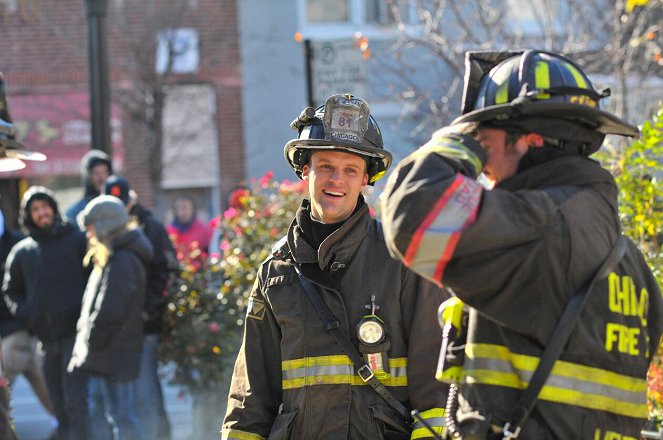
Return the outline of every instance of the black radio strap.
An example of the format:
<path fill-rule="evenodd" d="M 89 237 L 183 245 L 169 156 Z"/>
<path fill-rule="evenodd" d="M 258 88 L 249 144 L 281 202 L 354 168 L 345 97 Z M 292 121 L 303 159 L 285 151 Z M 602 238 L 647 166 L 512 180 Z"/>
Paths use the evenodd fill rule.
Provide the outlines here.
<path fill-rule="evenodd" d="M 340 323 L 333 315 L 324 301 L 321 297 L 316 287 L 308 278 L 304 276 L 297 264 L 292 262 L 298 275 L 301 283 L 309 299 L 323 322 L 325 329 L 331 333 L 340 347 L 348 356 L 354 365 L 356 372 L 362 380 L 373 388 L 397 413 L 406 423 L 411 427 L 412 421 L 409 410 L 391 394 L 387 388 L 375 377 L 371 369 L 364 361 L 362 356 L 354 345 L 340 328 Z"/>
<path fill-rule="evenodd" d="M 590 282 L 574 294 L 569 301 L 548 342 L 538 365 L 529 382 L 528 386 L 521 395 L 519 401 L 513 409 L 508 423 L 504 426 L 504 439 L 513 439 L 517 438 L 522 427 L 534 408 L 540 392 L 544 385 L 555 363 L 559 357 L 579 318 L 582 310 L 597 281 L 606 278 L 623 256 L 626 248 L 627 241 L 624 236 L 620 236 L 604 261 Z"/>

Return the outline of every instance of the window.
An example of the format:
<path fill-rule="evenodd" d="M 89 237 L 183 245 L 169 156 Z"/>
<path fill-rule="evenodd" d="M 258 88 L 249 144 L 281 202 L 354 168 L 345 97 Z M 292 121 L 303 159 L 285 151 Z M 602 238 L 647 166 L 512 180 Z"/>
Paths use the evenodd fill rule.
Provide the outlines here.
<path fill-rule="evenodd" d="M 507 12 L 511 22 L 515 28 L 527 35 L 539 34 L 545 29 L 549 29 L 557 33 L 561 31 L 563 16 L 561 3 L 557 0 L 534 0 L 527 2 L 516 0 L 506 0 Z"/>
<path fill-rule="evenodd" d="M 400 19 L 406 22 L 408 21 L 409 11 L 405 1 L 399 0 L 394 1 L 380 0 L 364 0 L 365 4 L 365 19 L 366 23 L 379 24 L 383 25 L 392 24 L 396 21 L 394 14 L 392 3 L 394 3 L 398 9 Z"/>
<path fill-rule="evenodd" d="M 155 68 L 157 73 L 162 74 L 167 72 L 180 74 L 185 73 L 192 73 L 197 71 L 199 62 L 198 33 L 196 29 L 190 28 L 180 28 L 160 32 L 158 36 Z"/>
<path fill-rule="evenodd" d="M 308 22 L 313 23 L 336 22 L 348 22 L 350 18 L 348 3 L 350 0 L 341 1 L 337 0 L 306 0 L 306 18 Z"/>

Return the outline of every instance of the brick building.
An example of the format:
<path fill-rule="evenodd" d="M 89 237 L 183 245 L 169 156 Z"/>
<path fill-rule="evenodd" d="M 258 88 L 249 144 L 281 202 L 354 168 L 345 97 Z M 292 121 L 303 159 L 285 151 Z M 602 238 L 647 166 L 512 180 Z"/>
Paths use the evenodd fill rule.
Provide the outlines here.
<path fill-rule="evenodd" d="M 241 87 L 236 0 L 107 0 L 106 30 L 111 99 L 112 150 L 115 168 L 128 178 L 138 193 L 141 203 L 154 209 L 163 218 L 173 197 L 182 191 L 195 197 L 204 217 L 218 213 L 224 204 L 225 195 L 245 178 Z M 40 183 L 55 189 L 62 206 L 81 195 L 78 160 L 90 147 L 86 2 L 79 0 L 0 0 L 0 39 L 3 48 L 0 68 L 7 80 L 10 109 L 21 139 L 32 149 L 45 153 L 49 158 L 46 162 L 29 164 L 25 170 L 1 176 L 0 190 L 24 189 L 28 184 Z M 152 177 L 162 168 L 162 181 L 156 183 Z M 162 153 L 155 152 L 155 145 L 161 145 Z M 18 178 L 18 186 L 10 182 Z"/>

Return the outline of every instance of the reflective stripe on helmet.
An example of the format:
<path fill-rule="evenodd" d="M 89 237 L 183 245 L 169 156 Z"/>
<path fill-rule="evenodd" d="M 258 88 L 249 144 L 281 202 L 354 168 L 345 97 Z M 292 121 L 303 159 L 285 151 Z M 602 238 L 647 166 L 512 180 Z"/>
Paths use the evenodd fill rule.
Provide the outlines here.
<path fill-rule="evenodd" d="M 570 362 L 557 360 L 539 396 L 540 400 L 565 404 L 596 410 L 604 411 L 623 416 L 642 418 L 646 418 L 648 413 L 646 402 L 646 379 L 624 375 L 611 371 Z M 465 352 L 466 356 L 464 367 L 464 382 L 470 384 L 479 384 L 499 386 L 524 390 L 539 362 L 538 357 L 514 353 L 504 346 L 491 344 L 467 344 Z"/>
<path fill-rule="evenodd" d="M 535 72 L 535 88 L 540 90 L 550 88 L 550 75 L 549 64 L 545 61 L 537 61 L 535 65 L 534 74 Z M 550 94 L 546 93 L 541 93 L 537 95 L 537 98 L 542 99 L 546 99 L 550 98 Z"/>
<path fill-rule="evenodd" d="M 282 386 L 283 390 L 319 385 L 342 384 L 357 386 L 367 385 L 356 372 L 352 363 L 347 355 L 332 355 L 328 356 L 309 357 L 282 361 Z M 387 386 L 407 386 L 407 358 L 394 358 L 389 360 L 389 371 L 390 377 L 378 380 Z"/>
<path fill-rule="evenodd" d="M 575 80 L 578 87 L 581 88 L 585 89 L 589 89 L 592 87 L 589 87 L 586 80 L 585 79 L 584 75 L 579 72 L 579 70 L 569 63 L 564 63 L 564 64 L 571 73 L 573 76 Z"/>

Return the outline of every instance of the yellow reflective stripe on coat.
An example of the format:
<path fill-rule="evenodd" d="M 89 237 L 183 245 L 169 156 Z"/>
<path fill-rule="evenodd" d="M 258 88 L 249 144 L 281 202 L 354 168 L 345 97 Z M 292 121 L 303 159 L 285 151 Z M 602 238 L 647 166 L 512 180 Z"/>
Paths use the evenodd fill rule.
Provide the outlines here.
<path fill-rule="evenodd" d="M 446 428 L 444 416 L 445 416 L 445 408 L 434 408 L 418 413 L 420 417 L 425 420 L 435 433 L 443 437 L 446 435 Z M 419 420 L 415 419 L 411 436 L 411 440 L 423 438 L 431 438 L 433 436 L 429 429 Z"/>
<path fill-rule="evenodd" d="M 333 355 L 327 356 L 311 357 L 282 361 L 282 386 L 284 390 L 316 385 L 344 384 L 355 385 L 367 385 L 355 372 L 354 366 L 347 355 Z M 390 377 L 378 380 L 387 386 L 407 386 L 407 358 L 389 359 L 389 371 Z"/>
<path fill-rule="evenodd" d="M 221 439 L 224 440 L 265 440 L 266 438 L 260 435 L 243 431 L 231 429 L 223 429 L 221 432 Z"/>
<path fill-rule="evenodd" d="M 646 419 L 648 412 L 645 401 L 646 379 L 623 375 L 599 368 L 558 360 L 554 365 L 549 377 L 539 396 L 542 400 L 608 412 L 619 415 Z M 466 357 L 463 382 L 470 384 L 482 384 L 524 389 L 527 385 L 539 362 L 537 357 L 513 353 L 505 346 L 486 344 L 466 344 Z"/>

